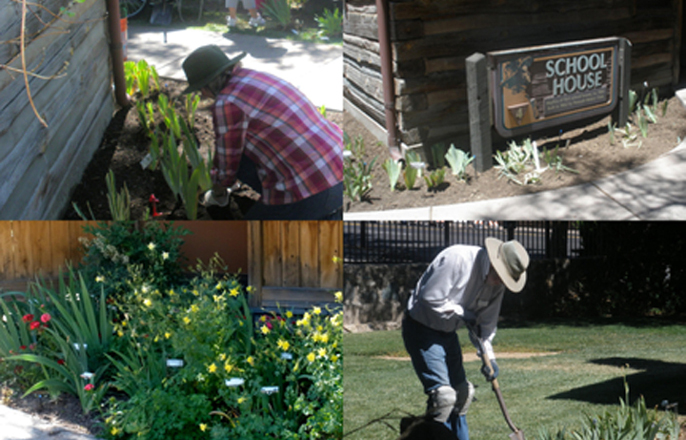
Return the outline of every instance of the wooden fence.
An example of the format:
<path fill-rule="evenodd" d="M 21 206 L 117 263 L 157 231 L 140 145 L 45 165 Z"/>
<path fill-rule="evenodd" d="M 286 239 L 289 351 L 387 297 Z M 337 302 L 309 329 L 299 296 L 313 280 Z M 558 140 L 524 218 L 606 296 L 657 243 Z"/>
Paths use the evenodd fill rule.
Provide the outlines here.
<path fill-rule="evenodd" d="M 615 36 L 627 37 L 633 44 L 632 57 L 632 88 L 639 89 L 646 80 L 650 87 L 675 85 L 679 78 L 679 56 L 682 38 L 683 0 L 559 0 L 541 1 L 517 0 L 504 2 L 499 0 L 388 0 L 390 34 L 395 92 L 395 109 L 398 114 L 399 138 L 408 146 L 422 144 L 427 147 L 439 142 L 453 143 L 464 148 L 469 145 L 468 109 L 466 91 L 465 58 L 474 53 L 585 39 Z M 375 0 L 348 0 L 346 4 L 346 16 L 344 32 L 344 94 L 347 101 L 383 128 L 385 122 Z"/>
<path fill-rule="evenodd" d="M 248 273 L 248 283 L 254 288 L 253 307 L 298 306 L 332 302 L 333 291 L 341 289 L 343 284 L 342 265 L 342 222 L 256 222 L 234 221 L 190 222 L 174 222 L 192 233 L 184 237 L 184 243 L 181 249 L 191 267 L 199 260 L 206 262 L 216 253 L 223 259 L 230 273 Z M 25 290 L 27 283 L 40 274 L 55 279 L 68 262 L 77 263 L 82 259 L 80 237 L 87 237 L 82 228 L 88 222 L 66 221 L 0 221 L 0 290 Z M 334 261 L 334 257 L 341 258 L 341 262 Z"/>
<path fill-rule="evenodd" d="M 48 126 L 44 128 L 34 113 L 29 100 L 23 74 L 20 52 L 21 1 L 0 0 L 0 177 L 0 219 L 48 219 L 59 218 L 71 191 L 78 182 L 92 155 L 99 145 L 103 134 L 112 117 L 114 105 L 111 89 L 111 66 L 105 16 L 105 2 L 101 0 L 86 0 L 82 3 L 59 0 L 45 0 L 38 6 L 31 1 L 26 18 L 26 38 L 25 55 L 30 93 L 35 107 Z M 63 6 L 68 12 L 59 13 Z"/>

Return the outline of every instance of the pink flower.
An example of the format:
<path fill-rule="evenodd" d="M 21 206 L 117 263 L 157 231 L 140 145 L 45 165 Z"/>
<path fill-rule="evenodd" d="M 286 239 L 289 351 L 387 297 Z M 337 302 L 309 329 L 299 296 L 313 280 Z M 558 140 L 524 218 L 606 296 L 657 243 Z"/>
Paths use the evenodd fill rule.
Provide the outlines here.
<path fill-rule="evenodd" d="M 30 326 L 30 330 L 35 330 L 39 328 L 40 326 L 40 322 L 36 321 L 32 322 L 31 322 Z"/>
<path fill-rule="evenodd" d="M 37 344 L 33 343 L 29 345 L 29 349 L 31 350 L 35 350 L 36 349 L 36 345 Z"/>
<path fill-rule="evenodd" d="M 268 321 L 269 322 L 266 322 L 267 329 L 268 327 L 270 330 L 273 329 L 273 325 L 272 323 Z"/>
<path fill-rule="evenodd" d="M 42 323 L 48 323 L 51 319 L 51 315 L 47 313 L 46 313 L 42 315 L 40 319 Z"/>
<path fill-rule="evenodd" d="M 87 391 L 92 391 L 94 389 L 94 385 L 91 383 L 84 385 L 84 390 Z"/>
<path fill-rule="evenodd" d="M 22 320 L 26 323 L 27 323 L 34 320 L 34 315 L 32 314 L 27 314 L 23 316 Z"/>

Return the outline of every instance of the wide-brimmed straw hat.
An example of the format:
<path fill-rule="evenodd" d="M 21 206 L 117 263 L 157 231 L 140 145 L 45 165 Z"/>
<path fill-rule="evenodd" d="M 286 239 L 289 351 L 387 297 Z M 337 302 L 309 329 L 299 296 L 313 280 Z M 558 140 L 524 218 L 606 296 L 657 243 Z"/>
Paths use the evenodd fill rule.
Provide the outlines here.
<path fill-rule="evenodd" d="M 184 94 L 194 92 L 199 90 L 206 86 L 220 74 L 230 67 L 236 64 L 248 54 L 244 52 L 233 58 L 229 58 L 217 45 L 207 45 L 197 49 L 190 54 L 183 63 L 182 67 L 186 75 L 189 85 L 182 93 Z"/>
<path fill-rule="evenodd" d="M 485 241 L 486 247 L 491 264 L 494 268 L 506 287 L 511 291 L 515 293 L 520 292 L 523 288 L 526 282 L 526 271 L 528 267 L 530 259 L 527 250 L 516 240 L 505 242 L 489 236 Z"/>

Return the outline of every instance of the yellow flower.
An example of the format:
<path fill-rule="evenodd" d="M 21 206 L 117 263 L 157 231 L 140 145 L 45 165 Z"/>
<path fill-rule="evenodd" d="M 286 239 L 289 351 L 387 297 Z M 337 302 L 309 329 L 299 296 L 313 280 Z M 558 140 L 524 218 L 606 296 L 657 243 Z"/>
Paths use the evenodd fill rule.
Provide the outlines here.
<path fill-rule="evenodd" d="M 218 282 L 216 286 L 215 287 L 216 290 L 221 290 L 222 286 L 221 282 Z"/>
<path fill-rule="evenodd" d="M 164 337 L 166 338 L 164 339 L 168 339 L 170 338 L 172 334 L 169 332 L 165 332 Z"/>
<path fill-rule="evenodd" d="M 326 349 L 324 348 L 320 348 L 317 353 L 319 357 L 325 357 L 326 355 Z"/>
<path fill-rule="evenodd" d="M 147 307 L 153 306 L 152 305 L 152 301 L 148 298 L 146 298 L 143 302 L 143 304 Z"/>
<path fill-rule="evenodd" d="M 207 425 L 203 423 L 202 422 L 199 426 L 200 430 L 204 432 L 206 431 L 207 427 Z"/>
<path fill-rule="evenodd" d="M 233 297 L 235 297 L 239 295 L 239 289 L 235 287 L 229 291 L 229 295 Z"/>
<path fill-rule="evenodd" d="M 232 369 L 233 371 L 234 366 L 232 365 L 227 361 L 224 365 L 224 368 L 227 373 L 231 373 Z"/>
<path fill-rule="evenodd" d="M 198 306 L 196 304 L 192 304 L 191 307 L 191 311 L 195 313 L 197 313 L 199 310 Z"/>
<path fill-rule="evenodd" d="M 211 374 L 212 373 L 216 372 L 217 368 L 217 367 L 215 363 L 213 363 L 208 366 L 208 370 Z"/>
<path fill-rule="evenodd" d="M 254 366 L 254 358 L 251 356 L 249 356 L 246 361 L 249 365 Z"/>
<path fill-rule="evenodd" d="M 291 318 L 293 317 L 293 314 L 290 310 L 286 312 L 286 317 L 290 319 Z"/>
<path fill-rule="evenodd" d="M 168 294 L 170 295 L 168 296 L 174 296 L 175 294 L 174 290 L 172 289 L 171 289 Z"/>
<path fill-rule="evenodd" d="M 307 360 L 311 363 L 315 361 L 316 357 L 314 352 L 312 352 L 307 355 Z"/>
<path fill-rule="evenodd" d="M 123 337 L 124 334 L 123 331 L 119 330 L 118 329 L 117 334 L 119 337 Z"/>
<path fill-rule="evenodd" d="M 319 307 L 315 307 L 313 308 L 313 312 L 316 316 L 317 315 L 321 314 L 321 308 Z"/>
<path fill-rule="evenodd" d="M 321 342 L 326 343 L 328 342 L 329 338 L 329 337 L 328 333 L 323 333 L 320 338 Z"/>
<path fill-rule="evenodd" d="M 283 351 L 287 351 L 288 350 L 290 346 L 289 342 L 282 339 L 280 339 L 277 343 L 278 347 L 282 349 Z"/>
<path fill-rule="evenodd" d="M 266 315 L 262 315 L 260 318 L 261 323 L 262 322 L 266 322 Z"/>
<path fill-rule="evenodd" d="M 224 361 L 226 358 L 226 354 L 222 353 L 218 356 L 218 357 L 220 361 Z"/>
<path fill-rule="evenodd" d="M 99 283 L 103 283 L 105 282 L 105 278 L 106 277 L 98 275 L 100 276 L 96 276 L 95 281 Z"/>
<path fill-rule="evenodd" d="M 148 249 L 152 251 L 153 250 L 155 249 L 156 245 L 152 242 L 150 242 L 147 247 L 148 247 Z"/>
<path fill-rule="evenodd" d="M 213 300 L 216 302 L 220 302 L 223 298 L 222 296 L 214 295 L 213 296 Z"/>
<path fill-rule="evenodd" d="M 246 291 L 249 293 L 253 292 L 254 288 L 253 286 L 247 286 Z"/>
<path fill-rule="evenodd" d="M 154 342 L 158 342 L 159 340 L 159 335 L 156 335 L 154 339 Z"/>
<path fill-rule="evenodd" d="M 163 260 L 167 260 L 169 257 L 170 256 L 168 252 L 163 252 L 162 255 Z"/>
<path fill-rule="evenodd" d="M 112 436 L 116 436 L 120 431 L 117 427 L 112 427 L 111 431 L 110 432 Z"/>
<path fill-rule="evenodd" d="M 189 319 L 191 318 L 185 317 L 184 316 L 183 321 L 186 325 L 190 324 L 191 320 Z"/>
<path fill-rule="evenodd" d="M 343 293 L 340 291 L 338 291 L 334 293 L 335 300 L 340 303 L 344 302 L 343 301 Z"/>
<path fill-rule="evenodd" d="M 240 397 L 239 399 L 238 397 L 237 403 L 240 404 L 241 404 L 247 400 L 245 397 Z"/>
<path fill-rule="evenodd" d="M 261 332 L 266 335 L 267 334 L 271 331 L 270 330 L 266 325 L 263 325 L 261 328 Z"/>
<path fill-rule="evenodd" d="M 332 257 L 332 262 L 335 264 L 337 264 L 342 261 L 340 257 L 336 256 Z"/>
<path fill-rule="evenodd" d="M 127 325 L 127 321 L 123 320 L 121 323 L 122 327 L 126 327 Z"/>
<path fill-rule="evenodd" d="M 332 355 L 331 357 L 331 361 L 334 362 L 336 362 L 337 361 L 339 357 L 336 355 Z"/>
<path fill-rule="evenodd" d="M 199 296 L 199 293 L 197 289 L 194 289 L 192 292 L 193 295 L 195 296 Z"/>

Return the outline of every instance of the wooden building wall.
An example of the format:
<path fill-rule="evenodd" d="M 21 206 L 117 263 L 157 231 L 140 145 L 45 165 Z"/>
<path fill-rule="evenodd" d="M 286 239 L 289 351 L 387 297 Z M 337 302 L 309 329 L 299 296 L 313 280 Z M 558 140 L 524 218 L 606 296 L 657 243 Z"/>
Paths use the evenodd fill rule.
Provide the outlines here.
<path fill-rule="evenodd" d="M 465 58 L 474 53 L 611 36 L 623 36 L 632 41 L 632 88 L 639 88 L 646 80 L 650 87 L 674 85 L 678 82 L 683 9 L 683 0 L 552 0 L 546 1 L 510 0 L 388 0 L 396 110 L 398 115 L 399 139 L 407 145 L 422 144 L 427 147 L 442 140 L 468 150 L 468 112 L 466 90 Z M 385 126 L 375 0 L 347 0 L 344 33 L 344 95 L 347 100 L 380 125 Z"/>
<path fill-rule="evenodd" d="M 173 222 L 192 233 L 184 237 L 184 243 L 181 249 L 190 267 L 194 267 L 199 259 L 206 263 L 216 252 L 223 259 L 229 273 L 248 273 L 248 283 L 255 288 L 253 306 L 273 307 L 277 305 L 301 307 L 332 302 L 334 291 L 342 289 L 343 283 L 342 263 L 333 258 L 338 257 L 342 262 L 342 222 L 292 221 L 277 221 L 261 222 L 233 221 L 193 222 Z M 88 222 L 74 221 L 0 221 L 0 291 L 24 290 L 27 283 L 40 274 L 55 279 L 68 262 L 75 264 L 82 259 L 79 237 L 87 237 L 82 228 Z"/>
<path fill-rule="evenodd" d="M 67 73 L 64 77 L 46 80 L 35 76 L 29 76 L 29 86 L 35 106 L 49 127 L 43 127 L 34 114 L 27 96 L 23 75 L 14 70 L 0 68 L 0 219 L 50 219 L 59 218 L 74 186 L 80 181 L 82 173 L 100 142 L 103 134 L 112 117 L 114 105 L 111 89 L 111 68 L 106 23 L 105 1 L 99 0 L 86 0 L 82 3 L 59 0 L 44 0 L 39 3 L 45 8 L 31 7 L 35 12 L 27 13 L 25 58 L 29 73 L 46 77 Z M 20 43 L 21 1 L 0 0 L 0 64 L 21 70 Z M 70 14 L 56 18 L 47 11 L 59 14 L 60 7 L 66 7 Z"/>

